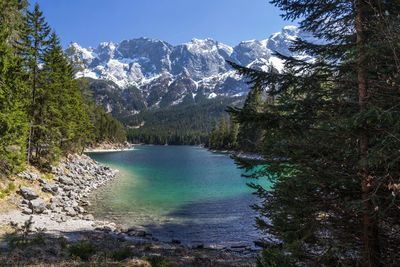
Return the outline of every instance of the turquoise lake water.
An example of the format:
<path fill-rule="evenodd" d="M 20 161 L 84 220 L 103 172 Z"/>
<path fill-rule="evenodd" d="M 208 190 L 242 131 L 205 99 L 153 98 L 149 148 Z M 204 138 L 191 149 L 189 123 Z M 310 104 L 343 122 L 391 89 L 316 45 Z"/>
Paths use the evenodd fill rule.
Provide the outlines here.
<path fill-rule="evenodd" d="M 244 172 L 237 168 L 232 159 L 226 154 L 212 153 L 202 147 L 188 146 L 135 146 L 135 150 L 131 151 L 107 153 L 94 153 L 89 156 L 100 162 L 121 170 L 117 180 L 99 189 L 91 195 L 92 206 L 90 211 L 97 218 L 105 218 L 127 226 L 136 226 L 152 233 L 154 237 L 164 241 L 175 239 L 181 240 L 184 244 L 202 243 L 207 245 L 224 246 L 235 244 L 251 243 L 261 236 L 254 228 L 255 212 L 248 206 L 258 201 L 246 183 L 253 181 L 240 176 Z"/>

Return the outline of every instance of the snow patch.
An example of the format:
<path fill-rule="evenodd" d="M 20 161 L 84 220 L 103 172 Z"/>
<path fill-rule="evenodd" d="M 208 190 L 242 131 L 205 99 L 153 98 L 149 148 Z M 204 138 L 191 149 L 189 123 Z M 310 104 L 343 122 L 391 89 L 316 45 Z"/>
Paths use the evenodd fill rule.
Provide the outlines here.
<path fill-rule="evenodd" d="M 210 99 L 216 98 L 217 96 L 217 94 L 216 93 L 213 93 L 209 94 L 207 98 Z"/>

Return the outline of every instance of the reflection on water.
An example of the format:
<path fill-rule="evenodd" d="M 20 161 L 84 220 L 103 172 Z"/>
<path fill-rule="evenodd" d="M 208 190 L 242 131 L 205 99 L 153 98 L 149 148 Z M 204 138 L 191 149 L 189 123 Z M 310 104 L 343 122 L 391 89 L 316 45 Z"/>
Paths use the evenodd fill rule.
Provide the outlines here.
<path fill-rule="evenodd" d="M 250 182 L 241 176 L 241 170 L 237 169 L 232 160 L 226 155 L 211 153 L 204 148 L 185 146 L 141 146 L 138 150 L 116 153 L 105 153 L 89 155 L 94 159 L 117 168 L 121 171 L 119 179 L 99 189 L 91 195 L 92 206 L 90 210 L 96 217 L 108 219 L 127 226 L 135 226 L 144 228 L 160 240 L 169 241 L 173 239 L 178 239 L 187 244 L 199 242 L 206 244 L 215 244 L 219 246 L 241 243 L 251 243 L 260 236 L 253 227 L 255 214 L 249 206 L 257 201 L 245 183 Z"/>

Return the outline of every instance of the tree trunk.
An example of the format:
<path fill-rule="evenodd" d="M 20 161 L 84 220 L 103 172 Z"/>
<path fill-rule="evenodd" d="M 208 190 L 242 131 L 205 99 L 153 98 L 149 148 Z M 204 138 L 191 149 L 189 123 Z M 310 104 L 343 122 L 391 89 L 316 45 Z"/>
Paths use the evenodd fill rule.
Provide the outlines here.
<path fill-rule="evenodd" d="M 27 162 L 29 165 L 32 157 L 32 141 L 34 133 L 33 120 L 33 114 L 30 114 L 31 118 L 30 122 L 30 126 L 28 142 L 27 158 Z M 32 97 L 32 107 L 31 112 L 33 112 L 33 107 L 34 109 L 36 98 L 36 64 L 33 71 L 33 78 Z M 37 60 L 35 58 L 35 65 Z"/>
<path fill-rule="evenodd" d="M 363 254 L 364 266 L 374 267 L 379 266 L 380 258 L 380 254 L 378 232 L 378 222 L 374 215 L 374 208 L 371 199 L 371 191 L 369 168 L 367 160 L 369 145 L 369 140 L 367 128 L 366 126 L 361 132 L 360 137 L 360 160 L 362 165 L 361 176 L 361 180 L 363 207 L 363 235 L 364 247 Z M 358 77 L 359 99 L 359 105 L 362 112 L 367 112 L 368 94 L 368 87 L 365 68 L 366 60 L 365 62 L 366 57 L 364 49 L 364 26 L 363 7 L 364 5 L 363 0 L 356 0 L 356 27 L 358 55 Z"/>

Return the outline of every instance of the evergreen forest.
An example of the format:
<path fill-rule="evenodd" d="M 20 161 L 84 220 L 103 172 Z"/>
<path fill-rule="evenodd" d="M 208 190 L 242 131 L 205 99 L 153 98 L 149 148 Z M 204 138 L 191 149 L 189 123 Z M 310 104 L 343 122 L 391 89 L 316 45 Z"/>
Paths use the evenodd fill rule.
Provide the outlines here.
<path fill-rule="evenodd" d="M 195 104 L 192 96 L 187 96 L 183 102 L 175 106 L 171 106 L 157 109 L 149 109 L 133 116 L 116 117 L 126 125 L 130 125 L 127 130 L 127 138 L 130 143 L 140 143 L 162 145 L 209 145 L 209 134 L 213 128 L 213 121 L 220 118 L 221 114 L 226 114 L 225 110 L 227 105 L 234 105 L 241 106 L 243 102 L 243 97 L 234 97 L 230 98 L 224 97 L 218 97 L 214 99 L 210 99 L 202 98 Z"/>
<path fill-rule="evenodd" d="M 30 9 L 26 1 L 10 0 L 0 0 L 0 175 L 7 175 L 20 171 L 27 164 L 32 164 L 44 167 L 57 159 L 61 154 L 69 152 L 81 152 L 85 146 L 93 145 L 102 141 L 123 142 L 127 139 L 124 127 L 101 108 L 95 106 L 89 87 L 88 81 L 83 78 L 78 79 L 75 74 L 80 69 L 82 64 L 78 61 L 67 57 L 61 46 L 60 41 L 54 29 L 49 26 L 38 4 Z"/>

